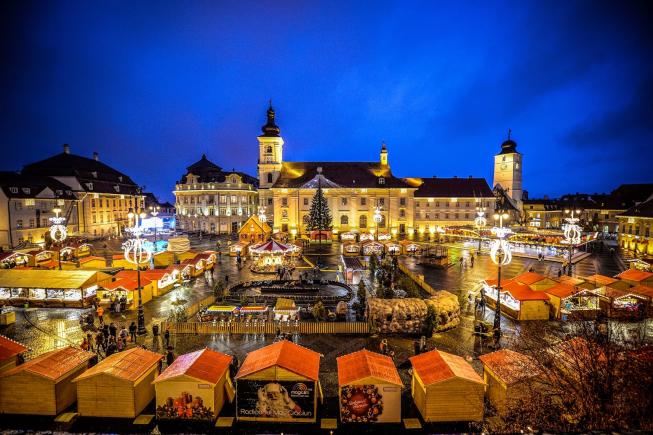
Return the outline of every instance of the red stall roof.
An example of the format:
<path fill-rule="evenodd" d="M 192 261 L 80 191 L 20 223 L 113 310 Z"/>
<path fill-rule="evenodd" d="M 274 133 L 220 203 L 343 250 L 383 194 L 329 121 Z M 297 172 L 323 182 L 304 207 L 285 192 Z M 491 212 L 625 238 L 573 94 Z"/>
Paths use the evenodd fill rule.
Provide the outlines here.
<path fill-rule="evenodd" d="M 160 375 L 156 379 L 153 383 L 156 383 L 184 375 L 213 384 L 216 384 L 227 370 L 232 360 L 231 356 L 205 348 L 201 350 L 181 355 Z"/>
<path fill-rule="evenodd" d="M 3 361 L 13 357 L 19 354 L 26 352 L 28 349 L 27 347 L 7 337 L 0 335 L 0 361 Z"/>
<path fill-rule="evenodd" d="M 540 274 L 533 272 L 526 272 L 512 279 L 526 285 L 531 285 L 542 280 L 548 278 Z"/>
<path fill-rule="evenodd" d="M 519 301 L 542 300 L 549 300 L 548 296 L 545 292 L 541 291 L 536 291 L 532 290 L 526 285 L 513 281 L 502 287 L 501 292 L 507 292 L 515 299 Z"/>
<path fill-rule="evenodd" d="M 653 277 L 653 273 L 639 270 L 637 269 L 629 269 L 615 276 L 618 278 L 638 282 L 640 282 Z"/>
<path fill-rule="evenodd" d="M 509 385 L 525 379 L 531 378 L 537 375 L 539 371 L 534 361 L 526 355 L 507 349 L 500 349 L 502 350 L 479 356 L 479 360 L 500 378 L 504 382 Z"/>
<path fill-rule="evenodd" d="M 254 351 L 249 353 L 236 376 L 236 379 L 244 377 L 276 365 L 306 378 L 317 381 L 319 377 L 320 354 L 311 350 L 293 343 L 286 340 L 281 341 Z"/>
<path fill-rule="evenodd" d="M 163 355 L 137 347 L 111 355 L 76 378 L 74 382 L 92 377 L 97 375 L 104 374 L 129 381 L 134 382 L 139 378 L 161 359 Z"/>
<path fill-rule="evenodd" d="M 71 347 L 67 347 L 51 351 L 44 354 L 23 364 L 9 370 L 1 374 L 2 377 L 13 375 L 22 372 L 26 372 L 55 381 L 63 376 L 67 375 L 70 371 L 76 368 L 81 364 L 85 363 L 96 355 L 95 354 Z"/>
<path fill-rule="evenodd" d="M 338 381 L 339 385 L 353 384 L 357 381 L 366 378 L 371 377 L 397 385 L 403 386 L 394 362 L 390 357 L 369 351 L 365 349 L 346 355 L 337 358 L 338 376 Z"/>
<path fill-rule="evenodd" d="M 473 382 L 484 383 L 483 379 L 478 375 L 470 364 L 462 357 L 436 350 L 433 350 L 410 358 L 413 368 L 419 375 L 425 385 L 431 385 L 451 379 L 456 378 L 462 378 Z"/>

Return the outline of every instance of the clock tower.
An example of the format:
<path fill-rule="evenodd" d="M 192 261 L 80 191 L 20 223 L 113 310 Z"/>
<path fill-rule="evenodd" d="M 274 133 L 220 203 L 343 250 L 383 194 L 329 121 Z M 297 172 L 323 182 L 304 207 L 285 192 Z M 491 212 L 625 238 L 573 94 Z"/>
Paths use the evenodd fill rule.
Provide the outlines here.
<path fill-rule="evenodd" d="M 494 158 L 494 186 L 500 185 L 503 190 L 506 191 L 507 195 L 521 207 L 523 193 L 522 186 L 522 155 L 516 149 L 517 143 L 511 139 L 511 129 L 508 132 L 508 139 L 503 142 L 501 146 L 501 150 Z"/>
<path fill-rule="evenodd" d="M 274 212 L 272 191 L 271 188 L 280 176 L 282 167 L 282 158 L 284 141 L 280 135 L 280 129 L 275 122 L 275 113 L 271 101 L 267 113 L 267 123 L 261 128 L 262 134 L 258 136 L 259 148 L 258 170 L 259 186 L 259 205 L 263 206 L 269 222 L 273 222 L 273 214 Z"/>

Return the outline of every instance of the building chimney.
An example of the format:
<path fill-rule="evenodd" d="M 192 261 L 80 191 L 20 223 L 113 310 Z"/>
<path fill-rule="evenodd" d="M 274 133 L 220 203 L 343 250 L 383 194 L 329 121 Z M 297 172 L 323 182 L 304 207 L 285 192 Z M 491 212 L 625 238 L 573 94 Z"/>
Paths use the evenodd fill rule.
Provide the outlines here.
<path fill-rule="evenodd" d="M 99 161 L 99 156 L 98 152 L 94 151 L 93 154 L 93 158 L 95 161 Z"/>
<path fill-rule="evenodd" d="M 64 144 L 63 146 L 63 150 L 65 154 L 70 154 L 70 148 L 69 144 Z"/>

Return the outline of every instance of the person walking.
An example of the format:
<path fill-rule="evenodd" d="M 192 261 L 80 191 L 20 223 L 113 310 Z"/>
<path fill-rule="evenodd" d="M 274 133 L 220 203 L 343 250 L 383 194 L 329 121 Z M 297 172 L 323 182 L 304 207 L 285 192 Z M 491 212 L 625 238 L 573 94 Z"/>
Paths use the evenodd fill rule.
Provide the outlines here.
<path fill-rule="evenodd" d="M 166 359 L 166 363 L 168 367 L 173 363 L 175 358 L 172 347 L 168 346 L 167 348 Z"/>
<path fill-rule="evenodd" d="M 419 349 L 420 353 L 422 353 L 426 352 L 427 343 L 426 342 L 426 338 L 425 336 L 421 336 L 419 343 Z"/>
<path fill-rule="evenodd" d="M 89 345 L 89 349 L 92 353 L 94 350 L 94 341 L 91 332 L 87 332 L 87 336 L 86 339 Z"/>
<path fill-rule="evenodd" d="M 114 337 L 111 337 L 108 344 L 106 349 L 105 356 L 108 357 L 113 354 L 117 351 L 117 345 Z"/>
<path fill-rule="evenodd" d="M 470 257 L 470 262 L 472 269 L 474 266 L 474 257 L 473 253 Z"/>
<path fill-rule="evenodd" d="M 96 347 L 96 351 L 99 355 L 99 353 L 101 349 L 105 351 L 106 351 L 106 344 L 104 335 L 102 332 L 98 332 L 95 337 Z"/>
<path fill-rule="evenodd" d="M 99 321 L 100 325 L 102 325 L 104 323 L 103 318 L 104 313 L 104 309 L 102 306 L 98 306 L 96 311 Z"/>
<path fill-rule="evenodd" d="M 120 332 L 120 338 L 124 347 L 128 346 L 127 345 L 127 340 L 129 333 L 125 325 L 122 325 Z"/>
<path fill-rule="evenodd" d="M 129 331 L 131 340 L 133 343 L 136 343 L 136 336 L 137 326 L 135 322 L 133 321 L 132 321 L 129 327 Z"/>
<path fill-rule="evenodd" d="M 414 348 L 414 355 L 416 355 L 416 356 L 420 354 L 420 344 L 419 340 L 415 339 L 413 344 Z"/>
<path fill-rule="evenodd" d="M 114 322 L 111 322 L 109 326 L 109 336 L 115 340 L 117 336 L 117 328 Z"/>
<path fill-rule="evenodd" d="M 89 350 L 89 344 L 87 338 L 84 338 L 80 346 L 82 350 L 87 351 Z"/>
<path fill-rule="evenodd" d="M 382 339 L 379 345 L 380 354 L 387 355 L 388 351 L 388 346 L 387 339 Z"/>
<path fill-rule="evenodd" d="M 169 347 L 170 341 L 170 334 L 169 327 L 166 327 L 166 329 L 164 333 L 164 337 L 165 343 L 166 348 Z"/>

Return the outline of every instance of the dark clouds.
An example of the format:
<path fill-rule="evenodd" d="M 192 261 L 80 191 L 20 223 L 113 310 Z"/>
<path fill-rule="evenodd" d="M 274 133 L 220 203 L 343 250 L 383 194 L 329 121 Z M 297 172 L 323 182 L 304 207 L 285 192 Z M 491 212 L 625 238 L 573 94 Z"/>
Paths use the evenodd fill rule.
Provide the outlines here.
<path fill-rule="evenodd" d="M 534 195 L 557 195 L 571 191 L 608 191 L 620 183 L 653 181 L 648 168 L 653 157 L 652 104 L 653 53 L 650 2 L 455 2 L 377 2 L 372 9 L 367 2 L 117 2 L 113 3 L 63 2 L 2 2 L 0 137 L 4 154 L 2 169 L 18 169 L 22 164 L 60 151 L 61 143 L 70 142 L 74 152 L 89 155 L 97 149 L 102 158 L 167 199 L 183 169 L 205 152 L 221 166 L 255 172 L 257 153 L 256 136 L 263 121 L 266 100 L 273 97 L 286 144 L 285 157 L 289 160 L 370 160 L 376 158 L 381 140 L 388 141 L 391 165 L 398 175 L 477 175 L 492 179 L 492 156 L 511 127 L 525 156 L 524 185 Z"/>

